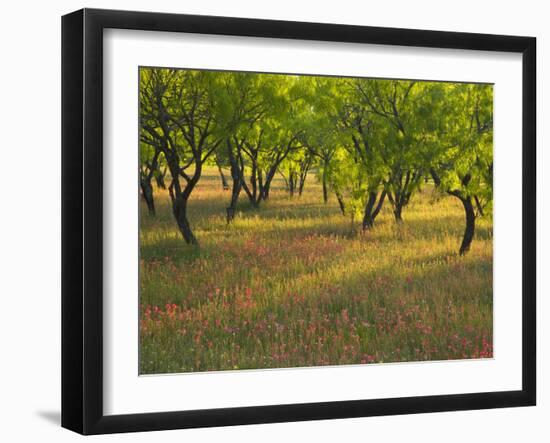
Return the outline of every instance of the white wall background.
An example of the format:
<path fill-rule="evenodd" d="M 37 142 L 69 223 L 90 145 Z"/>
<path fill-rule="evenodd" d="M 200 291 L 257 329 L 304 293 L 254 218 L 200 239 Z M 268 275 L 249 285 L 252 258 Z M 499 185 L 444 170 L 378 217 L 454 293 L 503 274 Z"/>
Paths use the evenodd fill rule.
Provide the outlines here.
<path fill-rule="evenodd" d="M 423 0 L 364 1 L 342 0 L 335 2 L 284 0 L 268 2 L 240 0 L 207 0 L 184 2 L 130 0 L 33 2 L 21 0 L 3 3 L 0 45 L 0 178 L 2 184 L 0 200 L 0 439 L 7 442 L 40 441 L 71 442 L 85 438 L 59 428 L 60 402 L 60 67 L 60 15 L 82 7 L 112 8 L 350 24 L 537 36 L 538 40 L 538 75 L 539 227 L 548 224 L 550 214 L 550 180 L 542 176 L 544 171 L 550 172 L 549 156 L 543 156 L 543 139 L 550 120 L 550 111 L 542 112 L 550 103 L 550 93 L 543 88 L 543 77 L 550 75 L 550 42 L 549 13 L 544 2 L 529 0 L 519 2 L 466 0 L 447 2 Z M 544 319 L 550 313 L 544 295 L 550 288 L 550 236 L 539 228 L 539 386 L 537 407 L 358 419 L 354 419 L 120 435 L 95 437 L 94 441 L 166 442 L 170 441 L 239 442 L 367 440 L 440 442 L 485 441 L 548 441 L 550 437 L 550 383 L 546 382 L 550 369 L 550 326 Z"/>

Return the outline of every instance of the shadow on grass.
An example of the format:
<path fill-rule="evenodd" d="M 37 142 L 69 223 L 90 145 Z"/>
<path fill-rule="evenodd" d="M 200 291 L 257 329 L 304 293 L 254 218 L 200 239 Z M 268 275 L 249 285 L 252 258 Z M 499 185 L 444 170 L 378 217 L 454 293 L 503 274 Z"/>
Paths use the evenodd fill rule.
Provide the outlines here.
<path fill-rule="evenodd" d="M 454 254 L 435 254 L 396 262 L 392 265 L 373 268 L 367 271 L 356 271 L 346 272 L 338 278 L 329 269 L 323 274 L 331 276 L 329 290 L 321 291 L 313 295 L 309 293 L 310 297 L 330 298 L 331 302 L 337 303 L 339 309 L 345 309 L 349 303 L 349 296 L 367 294 L 369 298 L 374 297 L 376 303 L 383 307 L 397 296 L 406 301 L 408 296 L 413 293 L 437 296 L 441 298 L 454 298 L 458 304 L 470 302 L 481 305 L 492 306 L 493 299 L 492 284 L 485 285 L 479 278 L 489 278 L 492 282 L 492 262 L 480 257 L 462 257 Z M 430 297 L 424 300 L 428 305 L 433 304 L 434 300 Z M 308 283 L 308 275 L 303 275 L 304 281 Z M 337 270 L 340 264 L 335 264 Z M 301 286 L 298 278 L 297 285 Z"/>
<path fill-rule="evenodd" d="M 259 220 L 260 224 L 265 221 L 269 221 L 260 228 L 255 228 L 253 233 L 273 239 L 283 235 L 290 239 L 300 239 L 311 236 L 328 237 L 338 237 L 344 239 L 362 239 L 366 242 L 371 241 L 382 242 L 429 241 L 434 240 L 439 241 L 443 238 L 448 237 L 456 238 L 456 249 L 458 250 L 463 233 L 460 216 L 448 216 L 438 219 L 437 223 L 426 224 L 426 219 L 414 219 L 404 221 L 402 225 L 396 225 L 394 221 L 388 218 L 380 219 L 373 229 L 368 231 L 363 231 L 359 222 L 352 228 L 348 219 L 341 217 L 341 223 L 331 223 L 327 220 L 310 217 L 279 219 L 270 218 L 265 212 L 254 210 L 249 214 L 261 214 Z M 234 225 L 227 225 L 223 219 L 212 221 L 208 227 L 196 223 L 194 229 L 199 241 L 199 246 L 187 245 L 175 227 L 171 223 L 163 226 L 163 232 L 159 231 L 157 238 L 149 238 L 140 245 L 140 255 L 143 259 L 164 257 L 170 254 L 174 254 L 180 259 L 190 259 L 202 257 L 210 248 L 210 244 L 216 240 L 225 238 L 229 240 L 242 236 L 250 237 L 250 230 L 245 223 L 250 220 L 245 216 L 235 220 Z M 484 225 L 476 227 L 474 240 L 492 240 L 492 227 Z M 291 226 L 283 222 L 298 219 L 302 220 L 305 225 Z M 144 227 L 145 231 L 150 228 Z"/>

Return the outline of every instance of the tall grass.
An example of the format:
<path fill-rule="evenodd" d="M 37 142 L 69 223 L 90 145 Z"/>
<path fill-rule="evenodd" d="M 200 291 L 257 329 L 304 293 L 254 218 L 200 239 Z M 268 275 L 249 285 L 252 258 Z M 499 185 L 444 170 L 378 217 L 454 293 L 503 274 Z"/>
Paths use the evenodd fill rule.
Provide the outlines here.
<path fill-rule="evenodd" d="M 156 189 L 157 217 L 149 216 L 144 204 L 141 209 L 140 236 L 140 372 L 144 374 L 256 368 L 287 367 L 492 357 L 492 220 L 479 219 L 472 249 L 464 258 L 456 254 L 464 227 L 464 217 L 460 202 L 452 197 L 436 196 L 431 186 L 426 185 L 403 212 L 404 223 L 396 226 L 389 208 L 383 209 L 372 231 L 364 233 L 340 214 L 335 198 L 323 205 L 321 189 L 314 176 L 309 177 L 303 196 L 290 198 L 279 180 L 274 183 L 269 200 L 258 210 L 252 209 L 241 195 L 240 210 L 232 224 L 227 226 L 224 214 L 230 195 L 223 191 L 215 170 L 208 170 L 192 196 L 189 210 L 191 222 L 200 244 L 199 248 L 184 244 L 172 217 L 168 193 Z"/>

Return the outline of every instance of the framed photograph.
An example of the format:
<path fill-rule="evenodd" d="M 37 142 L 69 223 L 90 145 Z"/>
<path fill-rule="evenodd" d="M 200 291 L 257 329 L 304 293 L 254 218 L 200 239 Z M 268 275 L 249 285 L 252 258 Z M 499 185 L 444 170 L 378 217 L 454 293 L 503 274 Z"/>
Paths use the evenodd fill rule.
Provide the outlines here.
<path fill-rule="evenodd" d="M 62 242 L 62 426 L 83 434 L 93 434 L 536 405 L 536 322 L 535 38 L 218 17 L 84 9 L 62 17 Z"/>

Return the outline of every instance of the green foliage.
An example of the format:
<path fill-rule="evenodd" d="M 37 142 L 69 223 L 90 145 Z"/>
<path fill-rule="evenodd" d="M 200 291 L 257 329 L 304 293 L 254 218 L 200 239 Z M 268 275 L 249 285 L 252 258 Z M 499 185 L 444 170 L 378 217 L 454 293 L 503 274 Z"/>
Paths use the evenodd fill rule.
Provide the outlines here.
<path fill-rule="evenodd" d="M 431 141 L 433 152 L 431 158 L 432 167 L 443 189 L 459 194 L 464 197 L 477 197 L 480 201 L 483 209 L 487 209 L 489 214 L 492 206 L 493 192 L 493 88 L 489 85 L 464 84 L 443 85 L 445 100 L 437 117 L 438 127 L 437 136 Z"/>
<path fill-rule="evenodd" d="M 241 185 L 254 205 L 268 196 L 270 183 L 277 171 L 290 181 L 314 167 L 326 197 L 328 187 L 341 198 L 352 219 L 361 215 L 368 197 L 387 195 L 398 221 L 404 208 L 426 180 L 434 180 L 439 189 L 462 198 L 476 199 L 478 213 L 490 212 L 492 201 L 492 85 L 484 85 L 401 80 L 363 79 L 228 72 L 217 72 L 143 68 L 140 76 L 141 165 L 147 164 L 159 148 L 164 153 L 159 158 L 159 167 L 176 158 L 177 167 L 170 168 L 172 175 L 180 173 L 187 179 L 186 168 L 196 169 L 201 163 L 222 164 L 240 176 Z"/>

